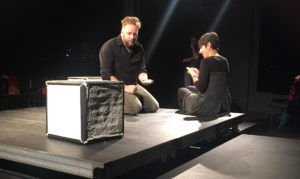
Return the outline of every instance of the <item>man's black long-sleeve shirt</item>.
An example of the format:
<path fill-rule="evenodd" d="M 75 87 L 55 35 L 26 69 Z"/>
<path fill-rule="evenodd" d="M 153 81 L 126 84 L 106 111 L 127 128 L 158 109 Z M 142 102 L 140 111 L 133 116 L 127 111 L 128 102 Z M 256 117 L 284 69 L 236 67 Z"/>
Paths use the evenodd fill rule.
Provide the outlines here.
<path fill-rule="evenodd" d="M 100 50 L 99 55 L 101 70 L 101 76 L 103 80 L 110 80 L 110 76 L 114 76 L 118 78 L 118 80 L 123 81 L 127 85 L 133 84 L 137 84 L 138 76 L 140 72 L 146 72 L 144 53 L 144 50 L 141 44 L 137 43 L 135 46 L 131 47 L 131 52 L 128 52 L 122 41 L 120 34 L 119 36 L 111 39 L 104 43 Z"/>

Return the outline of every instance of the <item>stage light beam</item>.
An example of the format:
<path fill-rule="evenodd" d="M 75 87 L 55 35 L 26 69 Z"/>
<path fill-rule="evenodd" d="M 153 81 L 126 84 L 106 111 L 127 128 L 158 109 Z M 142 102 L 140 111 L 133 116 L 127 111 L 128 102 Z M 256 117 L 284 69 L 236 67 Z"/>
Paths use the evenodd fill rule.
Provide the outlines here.
<path fill-rule="evenodd" d="M 170 4 L 167 10 L 159 24 L 159 25 L 156 30 L 154 34 L 152 39 L 149 44 L 150 44 L 147 50 L 146 59 L 148 64 L 153 54 L 153 52 L 158 43 L 159 39 L 160 39 L 163 32 L 173 12 L 177 5 L 179 0 L 171 0 Z"/>
<path fill-rule="evenodd" d="M 217 16 L 213 22 L 213 23 L 209 29 L 209 31 L 215 31 L 217 26 L 220 22 L 220 21 L 228 7 L 231 1 L 232 0 L 225 0 L 222 6 L 220 11 L 219 12 Z"/>

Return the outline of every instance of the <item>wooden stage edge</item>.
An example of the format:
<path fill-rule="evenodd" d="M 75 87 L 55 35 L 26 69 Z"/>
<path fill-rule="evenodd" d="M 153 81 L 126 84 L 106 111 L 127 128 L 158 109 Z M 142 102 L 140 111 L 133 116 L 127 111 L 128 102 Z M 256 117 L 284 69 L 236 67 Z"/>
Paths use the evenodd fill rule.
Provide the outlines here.
<path fill-rule="evenodd" d="M 177 109 L 171 109 L 161 108 L 155 113 L 144 113 L 133 116 L 125 115 L 124 119 L 125 125 L 125 131 L 123 137 L 95 141 L 90 144 L 85 145 L 57 139 L 49 138 L 46 135 L 46 107 L 38 107 L 36 108 L 27 108 L 21 109 L 0 111 L 0 158 L 11 161 L 25 164 L 88 178 L 110 178 L 115 177 L 152 162 L 160 159 L 164 160 L 169 156 L 175 157 L 177 151 L 179 151 L 199 142 L 214 140 L 222 137 L 224 132 L 231 130 L 233 134 L 237 132 L 238 124 L 242 122 L 243 113 L 231 113 L 230 116 L 224 116 L 212 120 L 210 119 L 198 118 L 194 116 L 184 115 L 175 113 Z"/>

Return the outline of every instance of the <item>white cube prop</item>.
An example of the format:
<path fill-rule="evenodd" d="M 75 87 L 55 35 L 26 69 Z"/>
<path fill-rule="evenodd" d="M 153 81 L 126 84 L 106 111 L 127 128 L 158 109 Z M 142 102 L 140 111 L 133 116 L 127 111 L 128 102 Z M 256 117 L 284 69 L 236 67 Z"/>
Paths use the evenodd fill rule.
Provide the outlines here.
<path fill-rule="evenodd" d="M 117 82 L 98 79 L 78 79 L 74 80 L 64 80 L 48 81 L 46 82 L 47 88 L 47 136 L 66 139 L 86 144 L 93 140 L 101 138 L 106 138 L 119 136 L 123 136 L 124 132 L 124 111 L 123 113 L 124 99 L 123 82 Z"/>

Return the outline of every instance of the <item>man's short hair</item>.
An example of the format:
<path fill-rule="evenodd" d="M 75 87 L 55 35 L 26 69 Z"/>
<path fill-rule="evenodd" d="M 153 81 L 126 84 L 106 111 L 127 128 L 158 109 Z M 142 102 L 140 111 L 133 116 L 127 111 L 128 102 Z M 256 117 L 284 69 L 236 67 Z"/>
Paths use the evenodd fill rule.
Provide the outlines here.
<path fill-rule="evenodd" d="M 216 50 L 219 50 L 219 40 L 218 36 L 216 32 L 209 32 L 207 33 L 206 33 L 202 36 L 201 37 L 198 42 L 199 48 L 202 48 L 200 47 L 204 45 L 206 46 L 209 41 L 211 43 L 211 47 Z"/>
<path fill-rule="evenodd" d="M 128 24 L 136 25 L 139 30 L 141 27 L 141 23 L 138 17 L 132 16 L 127 16 L 125 17 L 121 20 L 122 28 L 123 28 Z"/>

